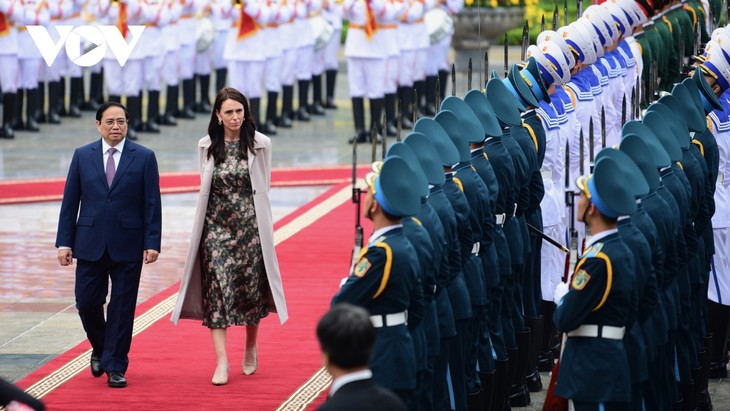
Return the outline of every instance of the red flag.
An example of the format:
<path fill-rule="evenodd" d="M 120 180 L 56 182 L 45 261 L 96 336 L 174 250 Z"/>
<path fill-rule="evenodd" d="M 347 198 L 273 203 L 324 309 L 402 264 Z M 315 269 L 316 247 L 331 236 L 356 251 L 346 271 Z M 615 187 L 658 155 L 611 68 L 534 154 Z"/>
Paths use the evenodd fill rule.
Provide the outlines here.
<path fill-rule="evenodd" d="M 1 12 L 0 13 L 0 37 L 4 36 L 8 34 L 10 30 L 10 26 L 5 15 Z"/>
<path fill-rule="evenodd" d="M 119 11 L 116 25 L 120 31 L 122 35 L 122 37 L 126 39 L 126 36 L 129 30 L 127 20 L 127 6 L 125 2 L 119 2 Z"/>
<path fill-rule="evenodd" d="M 241 8 L 241 15 L 239 23 L 239 29 L 237 39 L 240 40 L 249 37 L 254 34 L 258 31 L 258 26 L 254 19 L 245 12 L 243 6 Z"/>
<path fill-rule="evenodd" d="M 366 9 L 367 15 L 367 20 L 364 28 L 365 34 L 367 39 L 370 40 L 377 30 L 377 22 L 371 8 L 370 0 L 365 0 Z"/>

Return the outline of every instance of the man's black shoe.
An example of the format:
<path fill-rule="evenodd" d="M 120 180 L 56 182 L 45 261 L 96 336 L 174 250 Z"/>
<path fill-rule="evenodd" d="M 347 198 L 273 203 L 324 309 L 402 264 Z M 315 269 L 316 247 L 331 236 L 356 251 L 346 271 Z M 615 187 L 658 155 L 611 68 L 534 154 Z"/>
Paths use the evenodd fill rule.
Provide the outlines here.
<path fill-rule="evenodd" d="M 90 366 L 91 372 L 93 377 L 97 377 L 97 378 L 103 375 L 104 373 L 101 357 L 100 357 L 93 354 L 91 356 L 90 362 Z"/>
<path fill-rule="evenodd" d="M 127 381 L 125 378 L 123 373 L 119 372 L 108 372 L 108 378 L 107 383 L 109 387 L 114 388 L 123 388 L 127 386 Z"/>

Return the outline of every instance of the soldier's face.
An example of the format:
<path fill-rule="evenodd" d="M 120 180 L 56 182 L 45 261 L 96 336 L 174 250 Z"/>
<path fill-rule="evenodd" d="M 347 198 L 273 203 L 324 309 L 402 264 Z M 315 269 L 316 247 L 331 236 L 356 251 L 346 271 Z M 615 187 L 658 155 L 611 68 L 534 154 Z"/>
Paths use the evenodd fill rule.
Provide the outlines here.
<path fill-rule="evenodd" d="M 585 217 L 587 212 L 590 205 L 591 204 L 586 195 L 582 190 L 578 201 L 577 220 L 584 223 L 585 223 Z"/>
<path fill-rule="evenodd" d="M 372 214 L 372 209 L 374 205 L 373 192 L 371 188 L 367 193 L 364 204 L 363 211 L 363 217 L 367 218 L 367 219 L 371 220 L 373 219 Z"/>

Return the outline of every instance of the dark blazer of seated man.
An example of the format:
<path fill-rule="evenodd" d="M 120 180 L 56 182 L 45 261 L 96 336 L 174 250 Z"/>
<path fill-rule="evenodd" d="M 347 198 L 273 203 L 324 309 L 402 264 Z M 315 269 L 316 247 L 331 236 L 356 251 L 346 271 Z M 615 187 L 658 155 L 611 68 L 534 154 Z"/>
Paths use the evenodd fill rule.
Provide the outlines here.
<path fill-rule="evenodd" d="M 130 119 L 126 108 L 119 103 L 109 102 L 101 106 L 96 114 L 96 126 L 101 138 L 75 150 L 70 165 L 60 212 L 56 243 L 59 263 L 63 266 L 71 266 L 73 258 L 77 258 L 75 291 L 76 305 L 85 331 L 92 346 L 91 371 L 95 378 L 107 373 L 109 386 L 115 388 L 126 387 L 127 382 L 124 374 L 127 370 L 135 310 L 142 266 L 157 261 L 161 243 L 161 203 L 157 162 L 153 151 L 126 139 Z M 111 280 L 111 294 L 105 319 L 104 312 L 109 280 Z"/>
<path fill-rule="evenodd" d="M 371 323 L 368 311 L 363 308 L 345 303 L 336 305 L 322 317 L 318 324 L 316 332 L 321 347 L 324 366 L 332 376 L 333 380 L 327 400 L 319 407 L 317 411 L 335 411 L 339 410 L 356 411 L 405 411 L 406 408 L 400 398 L 390 391 L 375 384 L 372 379 L 372 373 L 369 368 L 369 363 L 376 337 L 376 331 Z"/>

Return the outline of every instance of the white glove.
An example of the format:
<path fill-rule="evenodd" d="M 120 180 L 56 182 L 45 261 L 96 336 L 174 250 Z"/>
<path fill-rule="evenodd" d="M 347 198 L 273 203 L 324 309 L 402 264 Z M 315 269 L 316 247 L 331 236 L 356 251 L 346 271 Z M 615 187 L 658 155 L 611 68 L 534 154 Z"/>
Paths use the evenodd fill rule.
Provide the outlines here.
<path fill-rule="evenodd" d="M 556 287 L 554 293 L 554 301 L 556 305 L 560 305 L 561 302 L 563 298 L 569 291 L 569 285 L 568 283 L 560 282 Z"/>

